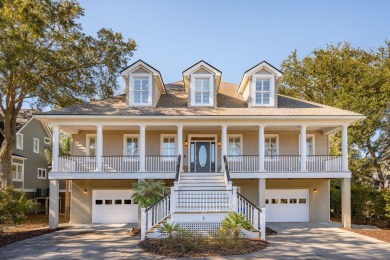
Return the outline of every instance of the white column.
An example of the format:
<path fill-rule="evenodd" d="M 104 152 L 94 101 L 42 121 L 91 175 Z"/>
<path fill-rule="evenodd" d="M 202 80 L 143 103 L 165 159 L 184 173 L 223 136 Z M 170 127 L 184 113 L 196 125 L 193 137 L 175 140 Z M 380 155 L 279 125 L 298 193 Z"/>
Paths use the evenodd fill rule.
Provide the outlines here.
<path fill-rule="evenodd" d="M 264 165 L 265 159 L 265 136 L 264 132 L 265 130 L 265 126 L 263 125 L 259 125 L 259 171 L 264 171 L 265 169 Z"/>
<path fill-rule="evenodd" d="M 342 206 L 342 226 L 346 228 L 351 228 L 351 179 L 349 178 L 346 178 L 342 179 Z"/>
<path fill-rule="evenodd" d="M 183 127 L 182 125 L 178 125 L 177 128 L 177 143 L 178 155 L 181 155 L 180 170 L 181 173 L 183 170 Z"/>
<path fill-rule="evenodd" d="M 103 147 L 103 128 L 101 125 L 97 125 L 96 128 L 97 128 L 96 139 L 96 170 L 97 172 L 101 172 L 102 170 L 102 165 Z"/>
<path fill-rule="evenodd" d="M 261 208 L 260 223 L 261 238 L 264 240 L 266 240 L 266 208 L 264 207 L 265 208 Z"/>
<path fill-rule="evenodd" d="M 259 178 L 258 181 L 259 200 L 259 208 L 265 208 L 265 199 L 266 183 L 266 179 L 264 178 Z"/>
<path fill-rule="evenodd" d="M 52 160 L 53 171 L 56 172 L 59 170 L 58 164 L 59 160 L 59 127 L 56 125 L 54 125 L 53 128 L 53 139 L 52 144 L 53 142 Z"/>
<path fill-rule="evenodd" d="M 49 228 L 51 229 L 55 229 L 58 227 L 59 217 L 59 180 L 53 179 L 50 180 L 49 209 Z"/>
<path fill-rule="evenodd" d="M 145 208 L 141 208 L 141 239 L 142 241 L 145 240 L 146 234 L 146 215 L 145 210 L 146 210 Z"/>
<path fill-rule="evenodd" d="M 307 170 L 306 163 L 306 130 L 307 126 L 305 125 L 301 125 L 300 134 L 300 151 L 301 155 L 300 159 L 301 163 L 301 171 L 305 171 Z"/>
<path fill-rule="evenodd" d="M 342 128 L 342 170 L 344 171 L 348 171 L 348 135 L 347 131 L 348 125 L 343 125 Z"/>
<path fill-rule="evenodd" d="M 225 155 L 227 155 L 227 127 L 226 125 L 222 125 L 221 128 L 222 128 L 221 137 L 221 159 L 222 171 L 226 170 L 225 169 L 225 167 L 223 157 Z"/>
<path fill-rule="evenodd" d="M 146 126 L 144 125 L 140 125 L 140 135 L 139 153 L 140 159 L 139 161 L 140 165 L 139 170 L 141 171 L 145 171 L 145 149 L 146 151 L 145 144 L 145 134 Z"/>

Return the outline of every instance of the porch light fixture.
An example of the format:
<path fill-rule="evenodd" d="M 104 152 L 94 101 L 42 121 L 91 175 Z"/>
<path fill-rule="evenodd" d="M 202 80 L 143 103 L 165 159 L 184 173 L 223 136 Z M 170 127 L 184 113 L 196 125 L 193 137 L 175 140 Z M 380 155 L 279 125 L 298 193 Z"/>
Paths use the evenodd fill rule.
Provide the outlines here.
<path fill-rule="evenodd" d="M 84 190 L 84 191 L 85 196 L 88 192 L 88 190 Z"/>
<path fill-rule="evenodd" d="M 315 187 L 313 191 L 316 193 L 317 191 L 317 189 Z"/>
<path fill-rule="evenodd" d="M 184 145 L 185 143 L 185 146 L 188 146 L 188 140 L 186 138 Z"/>
<path fill-rule="evenodd" d="M 217 143 L 218 146 L 221 146 L 221 143 L 220 138 Z"/>

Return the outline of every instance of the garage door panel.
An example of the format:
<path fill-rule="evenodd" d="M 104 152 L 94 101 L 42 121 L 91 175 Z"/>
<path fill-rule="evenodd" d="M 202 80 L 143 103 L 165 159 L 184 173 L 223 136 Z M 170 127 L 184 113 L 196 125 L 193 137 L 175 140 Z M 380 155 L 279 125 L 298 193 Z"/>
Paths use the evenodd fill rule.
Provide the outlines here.
<path fill-rule="evenodd" d="M 136 223 L 138 222 L 138 206 L 131 198 L 134 192 L 131 190 L 93 190 L 92 215 L 92 223 L 113 224 Z"/>
<path fill-rule="evenodd" d="M 309 222 L 309 189 L 267 189 L 266 192 L 266 210 L 267 208 L 266 218 L 267 222 Z"/>

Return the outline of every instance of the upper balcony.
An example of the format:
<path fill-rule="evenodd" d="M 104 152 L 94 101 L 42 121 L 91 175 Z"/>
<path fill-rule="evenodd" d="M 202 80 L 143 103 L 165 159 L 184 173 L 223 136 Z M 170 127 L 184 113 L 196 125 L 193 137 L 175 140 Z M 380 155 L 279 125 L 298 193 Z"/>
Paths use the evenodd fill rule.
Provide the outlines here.
<path fill-rule="evenodd" d="M 220 126 L 208 126 L 206 131 L 201 127 L 180 125 L 176 126 L 134 126 L 124 127 L 102 126 L 98 125 L 94 131 L 92 127 L 86 127 L 73 135 L 72 156 L 53 156 L 53 171 L 49 174 L 49 178 L 72 179 L 137 179 L 146 178 L 173 179 L 175 175 L 178 154 L 182 155 L 181 172 L 219 172 L 225 169 L 222 157 L 226 155 L 229 170 L 233 178 L 342 178 L 350 176 L 345 148 L 343 156 L 334 156 L 328 154 L 328 134 L 320 131 L 318 127 L 296 126 L 292 127 L 280 126 L 274 127 L 261 125 L 257 127 L 233 126 L 224 125 Z M 58 127 L 54 126 L 54 135 L 53 150 L 58 149 Z M 343 127 L 343 137 L 347 127 Z"/>

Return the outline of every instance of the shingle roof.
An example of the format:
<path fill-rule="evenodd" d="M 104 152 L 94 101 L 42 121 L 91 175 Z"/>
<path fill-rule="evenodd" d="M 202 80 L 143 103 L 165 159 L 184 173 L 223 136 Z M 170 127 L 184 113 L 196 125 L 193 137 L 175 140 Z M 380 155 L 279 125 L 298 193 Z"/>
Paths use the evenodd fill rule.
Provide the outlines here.
<path fill-rule="evenodd" d="M 188 95 L 185 91 L 184 86 L 182 81 L 166 85 L 167 94 L 161 96 L 159 101 L 156 107 L 128 107 L 126 103 L 126 95 L 122 95 L 116 96 L 101 100 L 93 101 L 56 110 L 42 113 L 44 115 L 106 115 L 129 116 L 226 116 L 282 116 L 287 115 L 306 116 L 360 116 L 360 114 L 311 102 L 297 99 L 281 95 L 278 95 L 278 107 L 249 107 L 241 95 L 237 94 L 238 85 L 222 81 L 217 96 L 217 107 L 188 107 Z"/>

